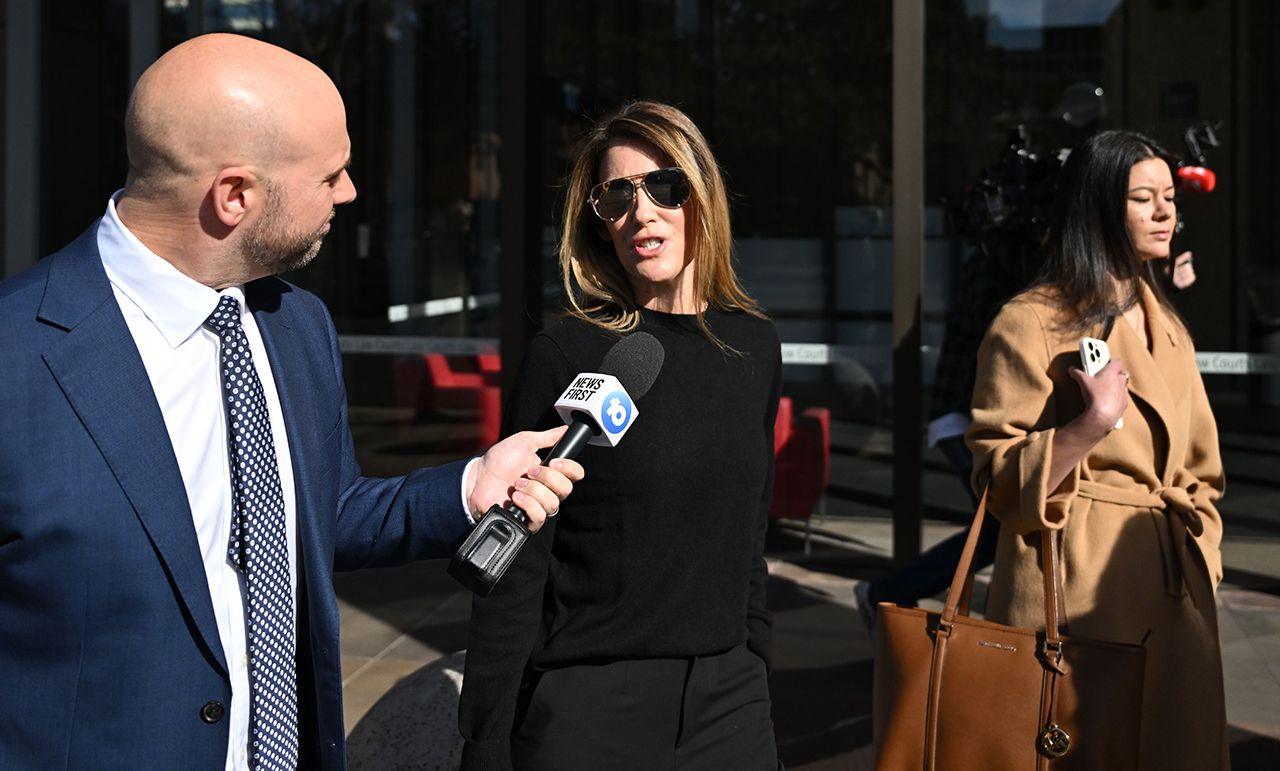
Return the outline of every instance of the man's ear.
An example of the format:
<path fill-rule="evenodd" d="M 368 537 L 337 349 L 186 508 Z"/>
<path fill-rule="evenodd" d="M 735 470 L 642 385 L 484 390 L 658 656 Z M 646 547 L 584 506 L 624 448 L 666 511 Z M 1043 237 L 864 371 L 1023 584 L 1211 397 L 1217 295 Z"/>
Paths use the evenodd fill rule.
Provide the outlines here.
<path fill-rule="evenodd" d="M 259 208 L 265 203 L 266 195 L 264 183 L 251 168 L 242 166 L 225 168 L 218 173 L 214 180 L 210 191 L 214 214 L 226 227 L 233 228 L 240 224 L 251 212 Z"/>

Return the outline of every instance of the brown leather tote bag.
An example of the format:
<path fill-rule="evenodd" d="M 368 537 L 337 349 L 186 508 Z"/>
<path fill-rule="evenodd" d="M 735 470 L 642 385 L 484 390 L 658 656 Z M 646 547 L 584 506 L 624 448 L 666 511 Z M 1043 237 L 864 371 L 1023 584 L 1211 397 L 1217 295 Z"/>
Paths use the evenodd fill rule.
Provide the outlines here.
<path fill-rule="evenodd" d="M 1137 768 L 1145 654 L 1145 647 L 1067 637 L 1056 533 L 1044 531 L 1041 548 L 1045 593 L 1045 631 L 1007 626 L 969 617 L 968 607 L 973 582 L 972 563 L 988 499 L 984 492 L 941 614 L 880 603 L 876 627 L 873 696 L 873 727 L 877 769 L 925 771 L 1062 771 L 1078 769 L 1121 771 Z"/>

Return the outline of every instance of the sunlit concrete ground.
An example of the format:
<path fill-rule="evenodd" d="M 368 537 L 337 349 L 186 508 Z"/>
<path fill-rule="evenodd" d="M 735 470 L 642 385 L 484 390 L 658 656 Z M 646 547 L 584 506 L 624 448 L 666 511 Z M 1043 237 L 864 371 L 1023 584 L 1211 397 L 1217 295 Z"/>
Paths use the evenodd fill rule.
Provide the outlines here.
<path fill-rule="evenodd" d="M 805 558 L 799 530 L 785 524 L 772 531 L 768 546 L 771 573 L 770 604 L 775 614 L 775 669 L 771 678 L 775 727 L 782 758 L 789 769 L 871 769 L 871 641 L 855 610 L 851 589 L 854 580 L 887 572 L 891 538 L 888 508 L 892 468 L 885 432 L 854 426 L 836 426 L 833 484 L 809 554 Z M 459 742 L 456 731 L 456 696 L 461 678 L 461 651 L 466 645 L 470 600 L 435 560 L 399 569 L 367 571 L 338 577 L 338 590 L 343 626 L 343 668 L 350 764 L 355 768 L 457 768 Z M 1218 597 L 1234 769 L 1280 769 L 1280 491 L 1272 470 L 1280 453 L 1280 440 L 1226 433 L 1222 439 L 1229 476 L 1228 498 L 1224 501 L 1226 578 Z M 355 416 L 369 473 L 395 473 L 411 466 L 448 459 L 422 453 L 435 445 L 441 428 L 399 427 L 370 415 Z M 959 485 L 936 456 L 926 458 L 925 497 L 929 521 L 923 534 L 927 545 L 957 530 L 967 507 Z"/>

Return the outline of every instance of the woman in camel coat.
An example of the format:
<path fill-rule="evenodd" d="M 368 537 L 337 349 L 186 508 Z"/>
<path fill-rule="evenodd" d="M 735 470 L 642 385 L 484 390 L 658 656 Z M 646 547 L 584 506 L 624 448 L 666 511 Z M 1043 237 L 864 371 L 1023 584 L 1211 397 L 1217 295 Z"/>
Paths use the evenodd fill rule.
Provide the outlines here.
<path fill-rule="evenodd" d="M 1131 132 L 1102 132 L 1073 152 L 1063 173 L 1064 202 L 1050 236 L 1044 273 L 1036 286 L 1011 300 L 994 321 L 981 347 L 968 442 L 974 453 L 976 491 L 989 486 L 989 508 L 1003 522 L 986 613 L 990 619 L 1019 626 L 1043 626 L 1044 597 L 1038 550 L 1042 528 L 1060 532 L 1065 606 L 1071 636 L 1147 645 L 1140 764 L 1143 769 L 1216 769 L 1228 767 L 1222 671 L 1214 593 L 1222 577 L 1222 521 L 1215 504 L 1224 489 L 1216 426 L 1196 364 L 1192 340 L 1155 280 L 1150 260 L 1167 258 L 1176 213 L 1170 169 L 1156 143 Z M 1105 337 L 1113 362 L 1091 379 L 1080 370 L 1079 342 L 1083 336 Z"/>

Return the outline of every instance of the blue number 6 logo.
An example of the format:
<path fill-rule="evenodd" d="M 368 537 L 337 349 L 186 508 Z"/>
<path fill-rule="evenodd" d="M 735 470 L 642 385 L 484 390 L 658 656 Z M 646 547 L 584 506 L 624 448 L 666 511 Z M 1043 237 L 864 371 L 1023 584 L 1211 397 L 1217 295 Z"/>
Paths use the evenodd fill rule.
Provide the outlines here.
<path fill-rule="evenodd" d="M 626 393 L 621 391 L 615 391 L 604 398 L 601 413 L 601 426 L 610 433 L 619 433 L 627 427 L 632 414 L 632 404 Z"/>

